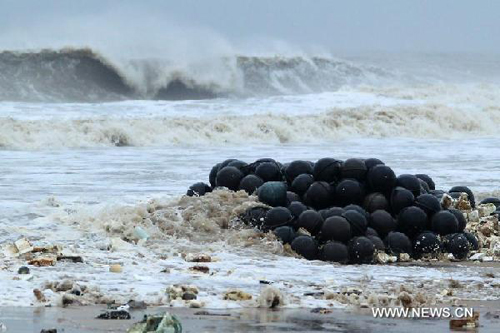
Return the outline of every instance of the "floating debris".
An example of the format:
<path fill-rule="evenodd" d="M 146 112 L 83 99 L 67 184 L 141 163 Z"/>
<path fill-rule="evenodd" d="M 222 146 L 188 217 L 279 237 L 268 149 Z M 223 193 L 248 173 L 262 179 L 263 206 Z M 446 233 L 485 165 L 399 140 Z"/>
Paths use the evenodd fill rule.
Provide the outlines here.
<path fill-rule="evenodd" d="M 237 301 L 243 301 L 250 300 L 252 299 L 252 295 L 243 291 L 239 290 L 231 290 L 226 292 L 225 291 L 223 298 L 224 300 Z"/>
<path fill-rule="evenodd" d="M 473 316 L 471 317 L 459 319 L 451 319 L 449 323 L 449 326 L 451 330 L 459 330 L 474 329 L 478 327 L 479 327 L 479 312 L 474 312 Z"/>
<path fill-rule="evenodd" d="M 115 273 L 122 273 L 123 269 L 121 265 L 119 264 L 112 264 L 111 266 L 110 264 L 109 270 L 110 272 Z"/>
<path fill-rule="evenodd" d="M 97 319 L 114 320 L 126 320 L 131 319 L 130 313 L 128 311 L 124 310 L 115 310 L 111 311 L 105 311 L 107 312 L 101 314 L 96 317 Z"/>
<path fill-rule="evenodd" d="M 30 274 L 30 270 L 29 268 L 25 266 L 21 266 L 18 270 L 18 274 Z"/>
<path fill-rule="evenodd" d="M 146 333 L 150 332 L 161 333 L 182 333 L 182 327 L 181 323 L 176 316 L 166 312 L 163 316 L 145 315 L 142 321 L 133 325 L 127 332 L 130 333 Z"/>
<path fill-rule="evenodd" d="M 189 253 L 185 255 L 185 261 L 190 262 L 196 262 L 201 263 L 212 262 L 212 259 L 210 255 L 206 254 L 197 254 Z"/>

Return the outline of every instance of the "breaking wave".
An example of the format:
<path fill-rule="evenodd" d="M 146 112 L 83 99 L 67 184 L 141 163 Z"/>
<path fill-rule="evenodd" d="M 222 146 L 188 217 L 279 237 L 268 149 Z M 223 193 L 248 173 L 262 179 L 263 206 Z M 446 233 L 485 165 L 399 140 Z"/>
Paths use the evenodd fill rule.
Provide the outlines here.
<path fill-rule="evenodd" d="M 364 83 L 370 83 L 392 78 L 394 75 L 377 67 L 356 65 L 346 61 L 323 57 L 279 57 L 236 56 L 217 58 L 207 58 L 202 61 L 186 64 L 180 61 L 161 59 L 111 60 L 90 49 L 64 49 L 60 50 L 45 50 L 34 52 L 6 51 L 0 52 L 0 100 L 41 102 L 91 102 L 133 99 L 150 99 L 169 100 L 202 99 L 226 96 L 252 96 L 333 91 L 343 86 Z"/>
<path fill-rule="evenodd" d="M 392 137 L 427 138 L 431 139 L 478 136 L 497 136 L 500 119 L 500 107 L 490 107 L 479 110 L 456 109 L 436 104 L 419 105 L 365 106 L 350 108 L 336 108 L 322 113 L 297 115 L 275 114 L 231 115 L 220 115 L 196 117 L 180 116 L 171 116 L 148 118 L 94 118 L 66 120 L 25 119 L 3 118 L 0 122 L 0 147 L 18 149 L 38 149 L 90 147 L 126 146 L 205 145 L 313 143 L 331 142 L 350 138 L 373 137 L 377 138 Z"/>

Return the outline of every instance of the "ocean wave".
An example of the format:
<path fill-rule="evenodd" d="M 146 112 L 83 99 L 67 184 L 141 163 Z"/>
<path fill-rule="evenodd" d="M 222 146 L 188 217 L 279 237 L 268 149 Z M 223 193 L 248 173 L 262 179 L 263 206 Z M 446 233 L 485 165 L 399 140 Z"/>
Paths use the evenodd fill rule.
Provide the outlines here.
<path fill-rule="evenodd" d="M 498 134 L 498 125 L 500 121 L 500 107 L 488 107 L 481 110 L 463 109 L 458 110 L 454 108 L 437 104 L 424 104 L 422 105 L 364 106 L 349 108 L 334 108 L 321 113 L 294 115 L 279 114 L 219 115 L 195 117 L 181 116 L 158 116 L 147 118 L 97 118 L 75 119 L 26 119 L 0 118 L 0 146 L 7 149 L 41 149 L 122 146 L 212 145 L 314 143 L 333 142 L 339 140 L 366 137 L 402 137 L 435 139 L 461 137 L 494 136 Z"/>
<path fill-rule="evenodd" d="M 185 63 L 180 60 L 154 59 L 112 60 L 91 49 L 67 49 L 58 50 L 26 51 L 0 51 L 0 100 L 18 101 L 89 102 L 135 99 L 177 100 L 214 98 L 224 96 L 254 96 L 334 91 L 345 85 L 353 85 L 361 83 L 370 83 L 391 79 L 394 75 L 383 69 L 373 66 L 362 66 L 346 61 L 331 58 L 298 56 L 283 57 L 235 56 L 203 59 L 197 62 Z"/>

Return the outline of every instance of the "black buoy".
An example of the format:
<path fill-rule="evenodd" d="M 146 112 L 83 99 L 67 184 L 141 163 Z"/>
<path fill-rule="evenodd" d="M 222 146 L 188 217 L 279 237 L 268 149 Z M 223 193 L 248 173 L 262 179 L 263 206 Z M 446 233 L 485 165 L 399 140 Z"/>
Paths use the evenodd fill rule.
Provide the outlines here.
<path fill-rule="evenodd" d="M 216 186 L 216 180 L 217 172 L 218 172 L 220 167 L 220 163 L 219 163 L 215 165 L 214 165 L 211 170 L 209 174 L 209 181 L 212 188 L 215 188 Z"/>
<path fill-rule="evenodd" d="M 285 169 L 285 176 L 289 184 L 291 184 L 295 178 L 301 174 L 311 174 L 313 173 L 313 169 L 309 161 L 296 160 L 298 161 L 294 161 L 287 165 Z"/>
<path fill-rule="evenodd" d="M 411 206 L 403 209 L 399 214 L 397 220 L 398 225 L 398 229 L 403 232 L 410 237 L 413 237 L 421 232 L 427 228 L 428 224 L 428 219 L 427 214 L 420 208 L 415 206 Z"/>
<path fill-rule="evenodd" d="M 418 179 L 420 183 L 420 190 L 421 194 L 425 194 L 430 192 L 430 189 L 428 185 L 424 180 L 420 179 Z"/>
<path fill-rule="evenodd" d="M 461 211 L 456 209 L 450 208 L 448 211 L 452 213 L 456 218 L 458 223 L 458 227 L 457 232 L 463 232 L 463 231 L 465 228 L 467 223 L 466 219 L 464 215 Z"/>
<path fill-rule="evenodd" d="M 230 166 L 226 166 L 221 169 L 217 174 L 216 179 L 216 187 L 225 187 L 233 191 L 237 191 L 240 183 L 244 175 L 240 170 L 235 167 Z"/>
<path fill-rule="evenodd" d="M 388 210 L 389 208 L 389 203 L 387 199 L 384 194 L 378 192 L 374 192 L 365 197 L 364 203 L 363 206 L 368 213 L 371 213 L 377 210 Z"/>
<path fill-rule="evenodd" d="M 318 210 L 329 207 L 332 205 L 333 196 L 332 189 L 328 183 L 324 182 L 319 182 L 315 182 L 309 187 L 304 196 L 304 203 Z"/>
<path fill-rule="evenodd" d="M 348 249 L 350 261 L 355 264 L 368 264 L 373 262 L 373 258 L 375 250 L 375 247 L 373 243 L 369 238 L 362 236 L 356 237 L 351 240 L 348 245 Z"/>
<path fill-rule="evenodd" d="M 333 158 L 322 158 L 315 163 L 313 169 L 313 173 L 315 181 L 324 181 L 328 183 L 335 182 L 340 177 L 340 173 L 342 168 L 342 161 L 337 160 Z"/>
<path fill-rule="evenodd" d="M 440 202 L 434 195 L 430 194 L 423 194 L 419 196 L 418 196 L 415 201 L 415 205 L 423 210 L 427 215 L 429 219 L 431 219 L 433 215 L 441 210 L 441 206 Z"/>
<path fill-rule="evenodd" d="M 287 187 L 285 183 L 281 182 L 267 182 L 260 186 L 258 190 L 258 195 L 259 201 L 274 207 L 281 206 L 287 206 Z"/>
<path fill-rule="evenodd" d="M 293 228 L 289 226 L 282 226 L 277 228 L 273 231 L 276 236 L 282 243 L 287 244 L 291 244 L 291 243 L 295 237 L 295 232 Z"/>
<path fill-rule="evenodd" d="M 300 215 L 300 214 L 308 209 L 302 202 L 297 201 L 293 201 L 288 205 L 288 209 L 289 209 L 294 219 L 297 219 Z"/>
<path fill-rule="evenodd" d="M 412 192 L 415 197 L 419 197 L 421 189 L 420 188 L 420 182 L 418 178 L 416 176 L 408 174 L 403 174 L 397 177 L 397 186 L 400 186 Z"/>
<path fill-rule="evenodd" d="M 413 205 L 415 200 L 415 198 L 412 192 L 402 187 L 397 187 L 392 191 L 390 200 L 392 212 L 395 214 L 399 214 L 400 211 L 405 208 Z"/>
<path fill-rule="evenodd" d="M 442 190 L 430 190 L 429 193 L 430 194 L 434 195 L 438 200 L 441 200 L 443 196 L 446 192 Z"/>
<path fill-rule="evenodd" d="M 354 210 L 358 212 L 367 218 L 368 218 L 370 214 L 362 207 L 358 205 L 354 204 L 348 204 L 350 205 L 346 205 L 343 209 L 345 210 L 343 211 Z"/>
<path fill-rule="evenodd" d="M 385 251 L 385 245 L 383 241 L 377 236 L 373 235 L 368 235 L 367 238 L 371 240 L 375 247 L 375 250 L 380 251 Z"/>
<path fill-rule="evenodd" d="M 316 235 L 321 228 L 323 223 L 323 219 L 317 211 L 313 210 L 306 210 L 300 214 L 299 218 L 295 221 L 295 229 L 303 228 L 307 230 L 311 235 Z"/>
<path fill-rule="evenodd" d="M 198 182 L 190 186 L 186 194 L 188 196 L 202 196 L 212 191 L 212 188 L 207 184 L 202 182 Z"/>
<path fill-rule="evenodd" d="M 479 249 L 479 243 L 477 237 L 473 234 L 468 232 L 464 232 L 463 235 L 468 239 L 470 246 L 471 250 L 478 251 Z"/>
<path fill-rule="evenodd" d="M 255 227 L 259 227 L 263 225 L 265 217 L 267 213 L 270 209 L 266 207 L 252 207 L 248 209 L 240 216 L 240 218 L 245 224 L 250 225 Z"/>
<path fill-rule="evenodd" d="M 367 229 L 365 233 L 365 236 L 369 237 L 370 236 L 375 236 L 379 237 L 379 236 L 378 232 L 374 229 L 370 227 L 367 227 Z"/>
<path fill-rule="evenodd" d="M 234 158 L 229 158 L 231 159 L 226 159 L 225 161 L 221 162 L 218 170 L 219 171 L 223 168 L 227 166 L 229 166 L 230 163 L 235 161 L 239 161 L 238 160 Z"/>
<path fill-rule="evenodd" d="M 387 211 L 381 210 L 377 210 L 370 215 L 369 221 L 368 225 L 376 231 L 381 238 L 385 238 L 390 232 L 395 231 L 397 227 L 397 223 L 393 217 Z"/>
<path fill-rule="evenodd" d="M 429 189 L 431 190 L 435 190 L 435 184 L 431 177 L 426 174 L 416 174 L 415 176 L 420 179 L 427 183 Z"/>
<path fill-rule="evenodd" d="M 491 203 L 495 205 L 496 208 L 499 208 L 500 206 L 500 198 L 490 197 L 489 197 L 482 200 L 481 200 L 480 204 L 487 204 Z"/>
<path fill-rule="evenodd" d="M 274 207 L 267 212 L 264 221 L 263 227 L 267 230 L 272 230 L 278 227 L 287 225 L 291 224 L 292 218 L 291 212 L 287 208 L 283 207 Z"/>
<path fill-rule="evenodd" d="M 247 173 L 247 168 L 248 164 L 246 162 L 239 160 L 235 160 L 231 162 L 226 166 L 231 166 L 235 167 L 241 171 L 245 174 Z"/>
<path fill-rule="evenodd" d="M 316 241 L 311 236 L 303 235 L 295 237 L 291 244 L 292 250 L 298 254 L 309 260 L 317 259 L 318 255 L 318 245 Z"/>
<path fill-rule="evenodd" d="M 396 255 L 403 253 L 412 254 L 412 244 L 408 236 L 403 233 L 399 232 L 390 232 L 385 239 L 386 247 L 389 253 Z"/>
<path fill-rule="evenodd" d="M 326 219 L 323 223 L 321 229 L 320 236 L 321 240 L 326 241 L 331 240 L 338 241 L 343 243 L 347 243 L 351 238 L 351 226 L 349 222 L 344 217 L 340 216 L 333 216 Z"/>
<path fill-rule="evenodd" d="M 292 202 L 297 201 L 301 202 L 301 199 L 299 195 L 293 192 L 289 191 L 287 191 L 287 206 Z"/>
<path fill-rule="evenodd" d="M 432 219 L 432 230 L 442 236 L 450 234 L 457 233 L 458 229 L 458 223 L 457 219 L 454 214 L 446 210 L 442 210 L 434 215 Z"/>
<path fill-rule="evenodd" d="M 346 160 L 345 160 L 342 166 L 341 171 L 341 178 L 350 178 L 355 179 L 359 181 L 363 181 L 366 177 L 367 167 L 362 159 L 356 158 L 351 158 Z"/>
<path fill-rule="evenodd" d="M 323 216 L 326 221 L 326 218 L 334 216 L 342 216 L 342 215 L 345 211 L 343 208 L 339 207 L 332 207 L 328 209 L 328 210 Z"/>
<path fill-rule="evenodd" d="M 367 176 L 368 185 L 371 191 L 376 192 L 388 193 L 395 187 L 396 183 L 396 176 L 394 172 L 390 167 L 383 165 L 376 165 L 369 169 Z"/>
<path fill-rule="evenodd" d="M 441 248 L 441 242 L 435 233 L 428 231 L 424 231 L 416 236 L 413 241 L 413 254 L 415 258 L 420 258 L 421 256 L 429 254 L 435 256 L 440 252 Z"/>
<path fill-rule="evenodd" d="M 296 193 L 300 196 L 302 197 L 313 183 L 314 183 L 314 178 L 312 175 L 308 174 L 302 174 L 295 177 L 295 178 L 291 184 L 291 191 L 295 192 Z"/>
<path fill-rule="evenodd" d="M 368 223 L 366 217 L 357 211 L 353 210 L 348 210 L 343 213 L 342 216 L 350 223 L 352 236 L 361 236 L 365 235 L 368 225 Z"/>
<path fill-rule="evenodd" d="M 475 198 L 473 193 L 471 189 L 466 186 L 454 186 L 448 191 L 450 194 L 455 193 L 460 193 L 464 192 L 467 193 L 469 201 L 473 209 L 474 207 L 475 209 Z"/>
<path fill-rule="evenodd" d="M 455 258 L 461 260 L 466 259 L 469 253 L 470 249 L 470 244 L 466 236 L 461 233 L 450 234 L 447 238 L 445 245 L 447 252 L 452 253 Z"/>
<path fill-rule="evenodd" d="M 348 249 L 346 245 L 342 243 L 334 241 L 328 241 L 322 248 L 320 254 L 320 259 L 325 261 L 332 262 L 342 263 L 343 264 L 348 263 L 349 259 Z"/>
<path fill-rule="evenodd" d="M 262 179 L 259 177 L 255 175 L 251 174 L 249 174 L 242 179 L 239 185 L 239 190 L 243 190 L 249 194 L 251 195 L 252 194 L 264 183 Z"/>
<path fill-rule="evenodd" d="M 375 158 L 369 158 L 365 160 L 364 161 L 365 165 L 368 170 L 373 167 L 377 165 L 382 165 L 386 164 L 379 159 Z"/>
<path fill-rule="evenodd" d="M 362 187 L 360 183 L 356 180 L 352 179 L 344 179 L 338 183 L 335 189 L 335 199 L 338 204 L 342 206 L 353 204 L 361 204 L 364 196 L 364 192 Z"/>
<path fill-rule="evenodd" d="M 255 171 L 255 174 L 259 177 L 265 182 L 270 181 L 280 181 L 282 180 L 282 176 L 281 171 L 279 165 L 275 162 L 263 162 L 265 163 L 260 163 L 257 167 Z"/>

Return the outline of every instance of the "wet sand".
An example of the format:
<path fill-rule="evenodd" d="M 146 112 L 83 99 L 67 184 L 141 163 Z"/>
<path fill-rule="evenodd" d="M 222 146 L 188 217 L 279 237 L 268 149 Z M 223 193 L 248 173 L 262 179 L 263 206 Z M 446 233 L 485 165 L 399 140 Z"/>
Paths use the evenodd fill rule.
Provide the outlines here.
<path fill-rule="evenodd" d="M 72 308 L 0 308 L 0 319 L 7 327 L 7 332 L 26 333 L 38 332 L 42 329 L 56 328 L 60 332 L 71 333 L 94 332 L 124 332 L 135 322 L 141 320 L 144 314 L 162 313 L 166 310 L 180 318 L 184 332 L 301 332 L 420 332 L 425 331 L 434 332 L 449 332 L 449 319 L 385 319 L 373 318 L 369 309 L 357 310 L 351 310 L 333 309 L 331 313 L 323 314 L 311 313 L 311 309 L 283 309 L 279 310 L 257 309 L 220 310 L 174 308 L 150 308 L 146 310 L 131 311 L 132 320 L 100 320 L 95 318 L 105 307 L 75 307 Z M 492 302 L 471 302 L 466 305 L 471 306 L 481 314 L 479 332 L 484 333 L 497 333 L 500 328 L 500 301 Z"/>

